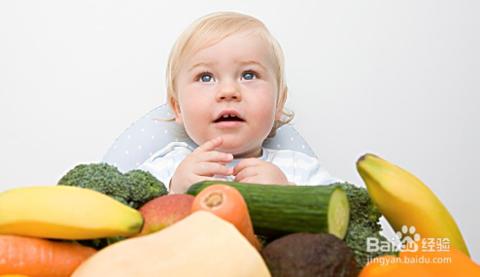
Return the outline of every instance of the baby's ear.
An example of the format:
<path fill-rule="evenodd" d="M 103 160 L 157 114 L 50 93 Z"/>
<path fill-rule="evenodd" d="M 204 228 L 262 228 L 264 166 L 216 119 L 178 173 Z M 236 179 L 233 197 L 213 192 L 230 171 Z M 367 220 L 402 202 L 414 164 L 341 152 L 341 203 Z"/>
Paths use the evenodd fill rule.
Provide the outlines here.
<path fill-rule="evenodd" d="M 181 124 L 183 123 L 183 120 L 181 112 L 180 107 L 177 100 L 173 97 L 170 97 L 169 99 L 170 107 L 172 108 L 175 115 L 175 122 Z"/>
<path fill-rule="evenodd" d="M 277 122 L 281 120 L 282 116 L 283 112 L 282 114 L 282 109 L 278 109 L 277 107 L 275 115 L 275 121 L 277 121 Z"/>

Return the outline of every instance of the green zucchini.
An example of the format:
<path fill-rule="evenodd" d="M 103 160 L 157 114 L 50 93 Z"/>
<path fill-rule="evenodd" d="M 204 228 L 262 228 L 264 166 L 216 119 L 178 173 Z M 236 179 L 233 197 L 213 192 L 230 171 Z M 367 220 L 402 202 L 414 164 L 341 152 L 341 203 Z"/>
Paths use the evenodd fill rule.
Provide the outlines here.
<path fill-rule="evenodd" d="M 232 186 L 239 190 L 246 201 L 253 225 L 256 234 L 270 238 L 276 238 L 291 233 L 303 232 L 316 233 L 330 233 L 343 240 L 346 233 L 348 225 L 350 212 L 348 199 L 345 191 L 338 185 L 301 186 L 293 185 L 273 185 L 253 184 L 218 181 L 205 181 L 193 184 L 186 193 L 193 195 L 197 195 L 200 191 L 209 186 L 215 184 L 222 184 Z"/>

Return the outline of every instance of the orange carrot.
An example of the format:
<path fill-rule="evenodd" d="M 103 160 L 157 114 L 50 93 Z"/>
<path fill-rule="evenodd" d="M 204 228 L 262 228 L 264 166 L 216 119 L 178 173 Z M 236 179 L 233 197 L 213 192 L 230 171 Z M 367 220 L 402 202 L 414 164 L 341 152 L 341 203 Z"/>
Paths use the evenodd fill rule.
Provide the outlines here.
<path fill-rule="evenodd" d="M 0 275 L 5 274 L 20 274 L 32 277 L 40 277 L 47 276 L 51 277 L 70 276 L 81 263 L 96 252 L 95 249 L 69 242 L 59 242 L 38 238 L 34 238 L 10 235 L 0 235 Z"/>
<path fill-rule="evenodd" d="M 239 232 L 243 234 L 248 240 L 257 250 L 261 250 L 261 244 L 254 233 L 252 224 L 246 203 L 243 197 L 239 191 L 233 187 L 220 184 L 212 185 L 204 189 L 196 196 L 192 206 L 192 212 L 203 210 L 209 211 L 223 219 L 233 224 Z"/>

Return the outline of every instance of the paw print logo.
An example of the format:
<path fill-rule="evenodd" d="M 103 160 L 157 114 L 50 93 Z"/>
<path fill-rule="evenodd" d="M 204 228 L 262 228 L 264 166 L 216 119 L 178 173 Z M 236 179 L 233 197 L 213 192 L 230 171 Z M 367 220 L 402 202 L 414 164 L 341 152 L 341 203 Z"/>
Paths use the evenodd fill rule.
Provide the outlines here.
<path fill-rule="evenodd" d="M 400 241 L 402 246 L 401 250 L 407 252 L 417 252 L 419 247 L 418 243 L 421 239 L 421 238 L 420 234 L 416 233 L 416 228 L 413 226 L 408 227 L 407 225 L 402 225 L 401 230 L 396 232 L 396 234 Z"/>

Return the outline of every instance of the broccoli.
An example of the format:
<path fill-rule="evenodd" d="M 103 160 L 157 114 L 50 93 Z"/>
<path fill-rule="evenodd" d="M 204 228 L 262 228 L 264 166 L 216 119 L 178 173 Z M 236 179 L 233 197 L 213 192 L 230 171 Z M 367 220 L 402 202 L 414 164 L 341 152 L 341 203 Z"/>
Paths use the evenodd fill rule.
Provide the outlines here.
<path fill-rule="evenodd" d="M 164 185 L 150 173 L 142 170 L 133 170 L 124 174 L 125 180 L 127 184 L 129 192 L 129 200 L 128 204 L 132 207 L 140 207 L 147 201 L 158 196 L 163 195 L 168 193 Z"/>
<path fill-rule="evenodd" d="M 114 166 L 104 163 L 95 163 L 91 164 L 81 164 L 76 166 L 64 175 L 57 183 L 63 185 L 75 186 L 94 190 L 105 194 L 133 208 L 137 209 L 150 200 L 161 195 L 165 195 L 167 191 L 163 183 L 158 180 L 150 173 L 140 170 L 133 170 L 123 174 Z"/>
<path fill-rule="evenodd" d="M 367 251 L 367 238 L 376 238 L 382 242 L 389 242 L 380 232 L 382 228 L 379 220 L 382 215 L 378 209 L 371 200 L 366 189 L 347 183 L 342 183 L 341 187 L 346 191 L 350 206 L 350 220 L 345 239 L 346 244 L 353 250 L 357 264 L 361 268 L 371 259 L 378 256 L 390 254 L 393 255 L 399 255 L 395 252 L 382 252 L 384 251 L 370 252 Z"/>

